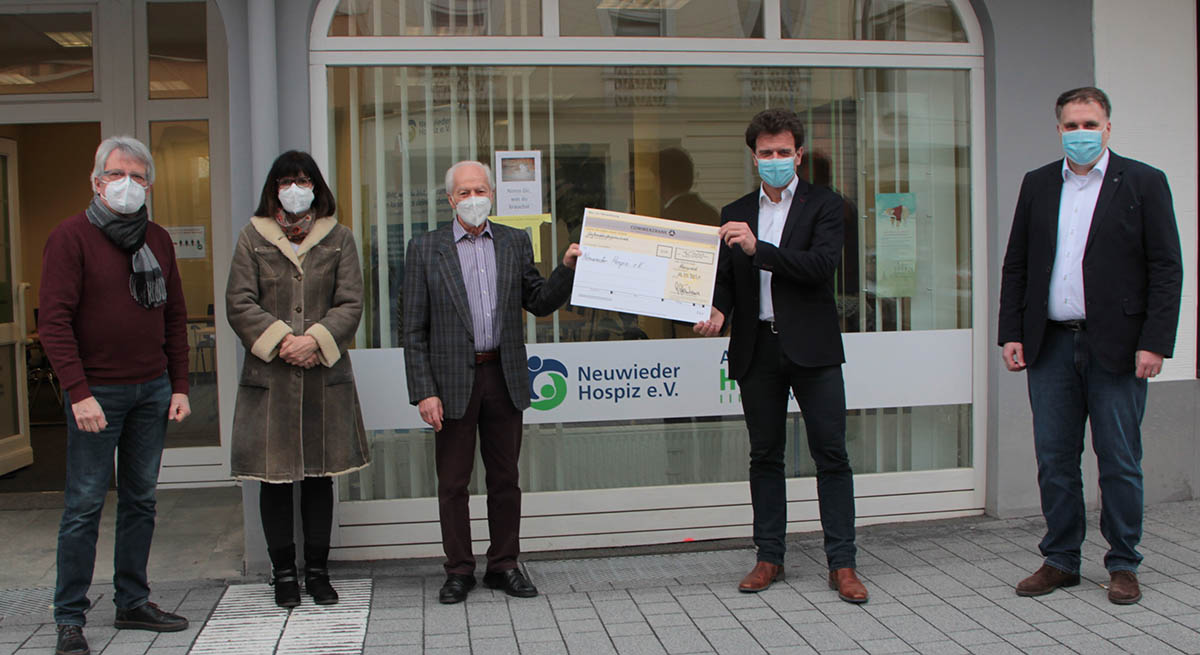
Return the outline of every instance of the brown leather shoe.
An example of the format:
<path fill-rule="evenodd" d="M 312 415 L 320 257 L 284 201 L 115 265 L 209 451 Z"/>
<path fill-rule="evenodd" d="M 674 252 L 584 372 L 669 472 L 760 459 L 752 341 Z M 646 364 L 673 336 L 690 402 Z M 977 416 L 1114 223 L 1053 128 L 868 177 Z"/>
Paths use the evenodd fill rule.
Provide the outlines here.
<path fill-rule="evenodd" d="M 1079 575 L 1065 572 L 1048 564 L 1043 564 L 1037 571 L 1016 585 L 1016 595 L 1030 597 L 1048 594 L 1060 587 L 1070 587 L 1078 585 L 1080 581 Z"/>
<path fill-rule="evenodd" d="M 785 576 L 783 566 L 759 561 L 752 570 L 743 578 L 738 587 L 739 591 L 746 593 L 755 593 L 763 591 L 769 588 L 773 581 L 783 580 Z"/>
<path fill-rule="evenodd" d="M 1111 573 L 1108 594 L 1108 598 L 1111 603 L 1122 605 L 1136 604 L 1142 596 L 1136 574 L 1131 571 L 1122 570 Z"/>
<path fill-rule="evenodd" d="M 829 572 L 828 581 L 830 588 L 838 592 L 839 597 L 844 601 L 857 604 L 865 604 L 868 600 L 868 591 L 857 576 L 854 568 L 842 568 Z"/>

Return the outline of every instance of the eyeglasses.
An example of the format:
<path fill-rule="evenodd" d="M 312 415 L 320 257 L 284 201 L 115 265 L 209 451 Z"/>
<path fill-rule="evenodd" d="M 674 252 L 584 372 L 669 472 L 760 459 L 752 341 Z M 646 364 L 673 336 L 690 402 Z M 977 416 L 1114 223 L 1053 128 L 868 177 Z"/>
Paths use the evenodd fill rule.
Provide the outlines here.
<path fill-rule="evenodd" d="M 293 183 L 301 187 L 310 188 L 313 186 L 313 180 L 305 176 L 299 176 L 297 177 L 283 177 L 278 179 L 278 189 L 284 189 L 290 187 Z"/>
<path fill-rule="evenodd" d="M 110 183 L 115 182 L 126 176 L 130 177 L 133 181 L 143 187 L 149 187 L 149 180 L 143 175 L 139 173 L 130 173 L 120 170 L 105 170 L 98 178 L 105 183 Z"/>

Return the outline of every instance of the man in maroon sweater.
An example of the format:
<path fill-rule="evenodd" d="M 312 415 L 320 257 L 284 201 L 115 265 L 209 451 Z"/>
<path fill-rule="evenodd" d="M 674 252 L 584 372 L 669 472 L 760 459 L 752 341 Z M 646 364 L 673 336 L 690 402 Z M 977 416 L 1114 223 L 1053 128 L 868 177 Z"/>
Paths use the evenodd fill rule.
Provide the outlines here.
<path fill-rule="evenodd" d="M 146 568 L 155 521 L 156 485 L 168 420 L 181 421 L 189 415 L 186 309 L 172 241 L 166 230 L 148 220 L 144 194 L 154 180 L 154 164 L 148 148 L 132 137 L 111 137 L 98 146 L 92 180 L 95 196 L 86 211 L 65 220 L 51 232 L 44 250 L 39 319 L 40 339 L 67 396 L 67 451 L 64 513 L 59 529 L 54 614 L 58 625 L 57 654 L 85 655 L 90 652 L 82 631 L 93 573 L 99 520 L 117 456 L 118 498 L 114 571 L 115 627 L 159 631 L 185 630 L 189 622 L 150 603 Z"/>

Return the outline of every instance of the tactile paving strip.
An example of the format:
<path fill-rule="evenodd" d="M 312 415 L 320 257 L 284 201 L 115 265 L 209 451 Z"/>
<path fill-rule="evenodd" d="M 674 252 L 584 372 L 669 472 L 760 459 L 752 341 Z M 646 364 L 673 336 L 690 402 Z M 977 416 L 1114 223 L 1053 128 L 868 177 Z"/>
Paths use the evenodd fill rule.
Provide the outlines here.
<path fill-rule="evenodd" d="M 324 654 L 357 654 L 362 652 L 366 632 L 372 592 L 372 582 L 368 579 L 333 581 L 341 599 L 337 605 L 319 606 L 307 602 L 292 610 L 276 651 L 277 655 Z"/>
<path fill-rule="evenodd" d="M 6 589 L 0 590 L 0 618 L 11 616 L 31 614 L 52 610 L 53 596 L 54 592 L 53 588 L 26 588 L 24 589 Z"/>
<path fill-rule="evenodd" d="M 303 604 L 290 612 L 275 605 L 272 587 L 264 584 L 235 585 L 228 588 L 190 650 L 190 655 L 255 655 L 320 653 L 325 654 L 357 654 L 362 652 L 370 606 L 372 583 L 367 579 L 333 581 L 341 599 L 338 605 L 315 606 L 308 595 L 303 596 Z"/>

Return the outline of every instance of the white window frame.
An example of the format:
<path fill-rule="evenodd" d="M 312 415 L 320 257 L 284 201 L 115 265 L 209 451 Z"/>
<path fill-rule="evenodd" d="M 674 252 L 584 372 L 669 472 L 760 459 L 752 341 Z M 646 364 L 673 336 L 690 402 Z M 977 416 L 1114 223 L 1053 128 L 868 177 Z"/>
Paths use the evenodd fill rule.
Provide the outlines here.
<path fill-rule="evenodd" d="M 340 66 L 488 65 L 501 66 L 575 65 L 586 66 L 658 65 L 696 67 L 762 67 L 767 54 L 772 67 L 947 69 L 968 71 L 970 92 L 972 317 L 970 361 L 929 361 L 929 367 L 970 365 L 972 385 L 972 467 L 854 476 L 858 524 L 977 515 L 984 511 L 987 461 L 986 436 L 986 363 L 990 344 L 987 283 L 991 263 L 987 246 L 986 105 L 983 33 L 968 0 L 947 0 L 958 13 L 968 39 L 963 43 L 780 39 L 780 0 L 764 0 L 765 39 L 715 38 L 559 37 L 557 2 L 542 0 L 543 37 L 331 37 L 326 34 L 339 0 L 319 0 L 310 31 L 310 67 L 312 155 L 324 170 L 330 170 L 330 127 L 327 69 Z M 527 551 L 630 545 L 747 536 L 751 515 L 745 482 L 530 493 L 523 497 L 522 548 Z M 336 507 L 335 556 L 340 559 L 433 556 L 441 554 L 436 497 L 344 502 Z M 815 478 L 792 478 L 787 481 L 789 532 L 819 530 Z M 481 494 L 470 499 L 475 541 L 486 543 L 486 500 Z"/>

